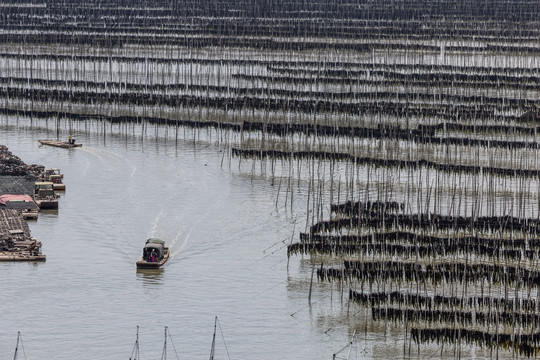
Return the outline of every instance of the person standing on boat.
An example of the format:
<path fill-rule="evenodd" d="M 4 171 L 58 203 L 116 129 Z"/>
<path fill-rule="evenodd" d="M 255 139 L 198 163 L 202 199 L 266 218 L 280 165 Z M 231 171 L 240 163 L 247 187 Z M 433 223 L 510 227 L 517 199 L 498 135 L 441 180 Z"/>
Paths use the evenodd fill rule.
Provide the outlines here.
<path fill-rule="evenodd" d="M 72 136 L 70 133 L 68 136 L 68 142 L 69 144 L 73 144 L 73 141 Z"/>
<path fill-rule="evenodd" d="M 157 253 L 156 252 L 154 248 L 151 253 L 151 262 L 156 262 Z"/>

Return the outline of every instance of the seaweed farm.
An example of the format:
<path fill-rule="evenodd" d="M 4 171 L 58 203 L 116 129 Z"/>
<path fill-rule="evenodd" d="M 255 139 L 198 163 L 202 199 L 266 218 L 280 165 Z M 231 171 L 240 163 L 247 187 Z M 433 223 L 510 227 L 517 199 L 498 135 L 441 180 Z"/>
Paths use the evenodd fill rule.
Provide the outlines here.
<path fill-rule="evenodd" d="M 264 188 L 263 195 L 238 196 L 249 209 L 249 199 L 257 198 L 274 217 L 267 228 L 259 217 L 234 218 L 241 235 L 252 222 L 261 232 L 229 242 L 243 247 L 256 236 L 266 240 L 255 247 L 265 255 L 237 260 L 257 264 L 276 255 L 285 274 L 277 279 L 271 270 L 244 281 L 268 285 L 260 294 L 284 281 L 282 302 L 295 298 L 287 314 L 295 321 L 310 308 L 325 314 L 339 309 L 340 315 L 303 319 L 308 339 L 302 351 L 285 345 L 289 358 L 317 358 L 325 345 L 324 358 L 348 358 L 354 348 L 357 358 L 533 358 L 540 355 L 540 42 L 540 3 L 532 1 L 342 1 L 296 2 L 279 0 L 247 2 L 229 0 L 203 1 L 25 1 L 0 1 L 0 123 L 9 149 L 29 163 L 49 164 L 51 155 L 88 175 L 79 177 L 95 200 L 93 177 L 103 182 L 100 189 L 112 200 L 123 188 L 110 182 L 124 182 L 131 191 L 125 201 L 144 213 L 155 204 L 169 204 L 155 215 L 153 229 L 138 229 L 153 234 L 164 216 L 169 227 L 185 222 L 175 212 L 189 218 L 193 228 L 171 236 L 188 244 L 192 233 L 213 223 L 204 217 L 216 207 L 207 192 L 223 200 L 222 185 L 207 179 L 192 179 L 199 156 L 226 173 L 231 184 L 242 183 L 246 192 Z M 85 145 L 77 150 L 45 150 L 26 142 L 39 138 L 67 140 L 69 134 Z M 142 184 L 129 188 L 144 164 L 153 170 L 151 190 Z M 103 159 L 126 166 L 125 173 L 93 171 Z M 198 189 L 203 201 L 172 188 L 180 179 Z M 184 259 L 216 248 L 206 244 Z M 280 357 L 268 350 L 257 354 L 259 359 Z M 138 152 L 145 153 L 163 167 L 155 168 Z M 110 202 L 110 211 L 115 215 L 125 211 Z M 76 198 L 68 191 L 65 197 L 66 208 Z M 6 170 L 16 175 L 18 168 L 5 163 Z M 195 211 L 205 201 L 211 203 L 205 211 Z M 285 321 L 272 329 L 277 332 L 290 324 Z M 181 262 L 172 258 L 168 271 Z M 142 225 L 148 219 L 132 214 Z M 144 202 L 146 191 L 154 197 Z M 138 197 L 146 206 L 139 209 Z M 47 265 L 55 262 L 48 254 Z M 168 193 L 157 192 L 161 185 Z"/>

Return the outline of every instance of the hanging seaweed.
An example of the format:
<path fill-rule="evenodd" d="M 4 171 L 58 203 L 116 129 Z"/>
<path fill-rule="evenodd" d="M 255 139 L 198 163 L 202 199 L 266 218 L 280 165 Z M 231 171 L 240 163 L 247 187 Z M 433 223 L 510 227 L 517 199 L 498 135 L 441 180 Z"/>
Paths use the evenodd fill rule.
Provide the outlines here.
<path fill-rule="evenodd" d="M 522 355 L 529 357 L 537 356 L 540 351 L 539 345 L 540 333 L 534 333 L 530 335 L 522 334 L 515 338 L 513 334 L 485 332 L 477 330 L 473 330 L 466 328 L 443 328 L 427 329 L 411 328 L 410 334 L 412 338 L 416 343 L 437 342 L 453 343 L 458 338 L 472 344 L 491 347 L 496 346 L 506 350 L 511 349 L 515 349 Z"/>

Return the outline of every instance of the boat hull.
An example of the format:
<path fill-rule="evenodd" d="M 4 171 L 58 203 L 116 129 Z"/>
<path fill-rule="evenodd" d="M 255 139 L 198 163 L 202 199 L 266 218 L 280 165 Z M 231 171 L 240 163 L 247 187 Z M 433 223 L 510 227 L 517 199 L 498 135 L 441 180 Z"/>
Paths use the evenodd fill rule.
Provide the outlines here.
<path fill-rule="evenodd" d="M 40 209 L 58 209 L 58 201 L 56 200 L 35 200 L 36 203 Z"/>
<path fill-rule="evenodd" d="M 65 184 L 61 183 L 60 184 L 56 183 L 54 184 L 53 185 L 53 189 L 56 191 L 65 191 Z"/>
<path fill-rule="evenodd" d="M 71 144 L 67 142 L 64 142 L 56 140 L 38 140 L 40 144 L 45 145 L 53 146 L 63 148 L 73 148 L 80 147 L 83 145 L 81 144 Z"/>
<path fill-rule="evenodd" d="M 162 260 L 158 262 L 149 262 L 145 260 L 142 258 L 136 262 L 137 267 L 140 268 L 158 268 L 164 265 L 167 261 L 169 257 L 169 249 L 165 247 L 164 255 Z"/>
<path fill-rule="evenodd" d="M 29 220 L 36 220 L 38 217 L 38 211 L 36 210 L 23 210 L 22 213 L 23 218 Z"/>

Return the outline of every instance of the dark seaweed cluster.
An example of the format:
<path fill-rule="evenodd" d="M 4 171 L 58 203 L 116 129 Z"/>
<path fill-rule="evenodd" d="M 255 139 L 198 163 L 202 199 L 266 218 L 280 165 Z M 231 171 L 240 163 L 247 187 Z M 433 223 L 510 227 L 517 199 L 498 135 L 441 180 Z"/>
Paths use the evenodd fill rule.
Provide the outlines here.
<path fill-rule="evenodd" d="M 349 295 L 350 300 L 370 310 L 373 321 L 387 321 L 411 327 L 410 333 L 414 341 L 421 342 L 433 341 L 454 343 L 460 341 L 491 347 L 495 346 L 516 351 L 525 356 L 533 356 L 539 350 L 538 339 L 527 334 L 535 329 L 540 321 L 540 303 L 535 295 L 540 292 L 540 270 L 537 265 L 540 243 L 540 220 L 531 218 L 505 217 L 452 217 L 429 214 L 407 214 L 403 204 L 393 202 L 348 202 L 330 207 L 336 219 L 317 222 L 300 236 L 300 242 L 288 246 L 289 255 L 297 253 L 331 255 L 341 259 L 341 266 L 319 266 L 316 271 L 318 280 L 350 284 Z M 503 333 L 504 326 L 515 328 L 514 334 Z M 504 297 L 494 296 L 491 289 L 497 289 Z M 453 327 L 451 338 L 446 327 Z M 522 236 L 506 237 L 511 232 Z"/>

